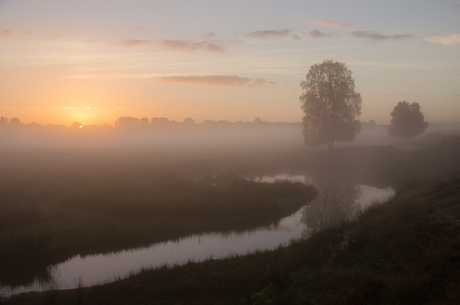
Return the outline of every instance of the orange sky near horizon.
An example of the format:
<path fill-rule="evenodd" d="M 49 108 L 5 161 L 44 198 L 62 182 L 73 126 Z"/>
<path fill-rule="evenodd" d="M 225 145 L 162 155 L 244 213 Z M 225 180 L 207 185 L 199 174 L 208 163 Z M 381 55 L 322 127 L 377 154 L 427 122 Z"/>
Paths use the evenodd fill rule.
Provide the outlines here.
<path fill-rule="evenodd" d="M 0 115 L 10 119 L 16 117 L 26 124 L 31 122 L 68 126 L 77 121 L 83 124 L 112 125 L 120 117 L 164 117 L 180 122 L 189 116 L 199 123 L 206 120 L 253 121 L 255 117 L 274 122 L 301 122 L 303 114 L 300 108 L 300 85 L 310 66 L 328 59 L 344 62 L 353 73 L 357 90 L 362 96 L 361 121 L 375 120 L 380 124 L 389 124 L 391 110 L 399 101 L 418 102 L 427 121 L 441 123 L 460 122 L 460 1 L 446 1 L 437 2 L 408 0 L 405 6 L 394 0 L 371 3 L 361 0 L 327 2 L 290 0 L 286 2 L 246 1 L 236 0 L 231 3 L 211 1 L 168 3 L 161 1 L 134 0 L 129 2 L 101 0 L 97 2 L 84 0 L 76 2 L 19 0 L 0 0 Z"/>

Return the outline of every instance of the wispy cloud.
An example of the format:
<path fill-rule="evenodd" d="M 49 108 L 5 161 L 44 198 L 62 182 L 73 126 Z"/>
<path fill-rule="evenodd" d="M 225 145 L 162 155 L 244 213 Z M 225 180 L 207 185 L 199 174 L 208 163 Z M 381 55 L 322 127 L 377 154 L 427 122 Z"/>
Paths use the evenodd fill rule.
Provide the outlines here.
<path fill-rule="evenodd" d="M 300 37 L 288 29 L 284 29 L 286 30 L 266 30 L 251 32 L 244 35 L 251 38 L 260 39 L 275 39 L 287 37 L 291 37 L 295 40 L 300 40 Z"/>
<path fill-rule="evenodd" d="M 333 33 L 326 33 L 318 30 L 314 30 L 309 32 L 310 37 L 314 39 L 326 38 L 330 38 L 337 37 L 337 34 Z"/>
<path fill-rule="evenodd" d="M 338 28 L 340 29 L 347 30 L 349 29 L 350 25 L 348 24 L 341 23 L 332 21 L 324 20 L 305 20 L 308 22 L 316 25 L 323 26 Z"/>
<path fill-rule="evenodd" d="M 127 47 L 131 47 L 148 44 L 152 41 L 148 40 L 144 40 L 134 39 L 124 39 L 119 42 L 120 45 Z"/>
<path fill-rule="evenodd" d="M 0 32 L 0 37 L 2 38 L 6 38 L 22 36 L 28 36 L 32 35 L 32 32 L 30 31 L 25 30 L 21 31 L 13 30 L 4 30 Z"/>
<path fill-rule="evenodd" d="M 453 35 L 434 36 L 425 38 L 424 40 L 429 42 L 437 44 L 450 45 L 460 45 L 460 34 L 451 34 Z"/>
<path fill-rule="evenodd" d="M 223 75 L 209 75 L 207 76 L 176 76 L 154 77 L 148 78 L 151 80 L 156 82 L 167 83 L 176 83 L 183 84 L 202 85 L 217 86 L 234 87 L 255 88 L 259 87 L 272 89 L 276 89 L 278 84 L 273 81 L 269 81 L 262 78 L 250 78 L 240 77 L 235 75 L 231 76 Z"/>
<path fill-rule="evenodd" d="M 350 33 L 356 38 L 363 39 L 375 42 L 377 42 L 389 40 L 402 40 L 409 39 L 414 37 L 414 35 L 410 34 L 406 34 L 386 35 L 380 34 L 376 32 L 372 31 L 357 31 Z"/>
<path fill-rule="evenodd" d="M 160 46 L 168 50 L 177 51 L 193 52 L 194 51 L 203 51 L 216 53 L 220 53 L 225 52 L 224 47 L 218 43 L 214 42 L 205 42 L 207 41 L 196 42 L 185 40 L 164 40 L 160 42 Z"/>
<path fill-rule="evenodd" d="M 157 73 L 155 73 L 149 76 L 145 77 L 146 78 L 154 78 L 158 76 L 158 75 L 169 71 L 174 70 L 183 66 L 181 63 L 180 65 L 176 65 L 163 70 Z"/>

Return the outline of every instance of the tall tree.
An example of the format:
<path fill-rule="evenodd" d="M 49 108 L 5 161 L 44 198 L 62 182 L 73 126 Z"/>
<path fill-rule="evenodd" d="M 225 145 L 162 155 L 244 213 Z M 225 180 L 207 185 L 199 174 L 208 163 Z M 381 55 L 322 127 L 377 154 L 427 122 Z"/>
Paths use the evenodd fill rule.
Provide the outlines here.
<path fill-rule="evenodd" d="M 429 123 L 424 120 L 424 116 L 421 111 L 421 108 L 419 104 L 415 102 L 411 104 L 406 101 L 401 101 L 396 105 L 391 113 L 392 118 L 391 123 L 388 128 L 388 135 L 400 137 L 405 138 L 411 138 L 416 136 L 420 134 L 428 127 Z"/>
<path fill-rule="evenodd" d="M 304 92 L 300 97 L 301 107 L 305 115 L 303 118 L 303 133 L 306 144 L 313 146 L 320 145 L 326 143 L 330 149 L 333 147 L 334 142 L 343 140 L 352 141 L 360 131 L 361 125 L 359 121 L 354 119 L 361 114 L 361 95 L 355 91 L 355 84 L 351 72 L 344 63 L 336 62 L 330 60 L 326 60 L 322 63 L 313 65 L 306 76 L 306 80 L 302 81 L 300 85 Z"/>

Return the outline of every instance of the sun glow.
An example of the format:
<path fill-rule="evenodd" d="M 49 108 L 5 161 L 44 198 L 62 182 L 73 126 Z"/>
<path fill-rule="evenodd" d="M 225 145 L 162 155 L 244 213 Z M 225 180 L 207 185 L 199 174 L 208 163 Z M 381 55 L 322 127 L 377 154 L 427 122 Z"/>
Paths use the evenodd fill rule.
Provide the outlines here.
<path fill-rule="evenodd" d="M 95 109 L 89 106 L 63 106 L 64 113 L 65 117 L 69 118 L 66 120 L 69 120 L 73 122 L 80 122 L 83 124 L 94 124 L 98 123 L 99 120 L 98 113 L 97 109 Z M 82 129 L 83 126 L 78 127 Z"/>

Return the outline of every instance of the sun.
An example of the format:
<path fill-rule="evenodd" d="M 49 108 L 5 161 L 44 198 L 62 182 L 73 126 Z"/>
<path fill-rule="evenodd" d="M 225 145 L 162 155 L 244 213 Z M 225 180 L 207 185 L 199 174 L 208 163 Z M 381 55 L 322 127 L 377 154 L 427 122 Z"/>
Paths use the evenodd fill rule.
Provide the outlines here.
<path fill-rule="evenodd" d="M 65 106 L 64 108 L 66 117 L 72 122 L 81 122 L 81 125 L 77 127 L 79 128 L 83 128 L 83 125 L 90 125 L 96 123 L 97 120 L 98 122 L 97 110 L 92 107 L 88 106 Z"/>

